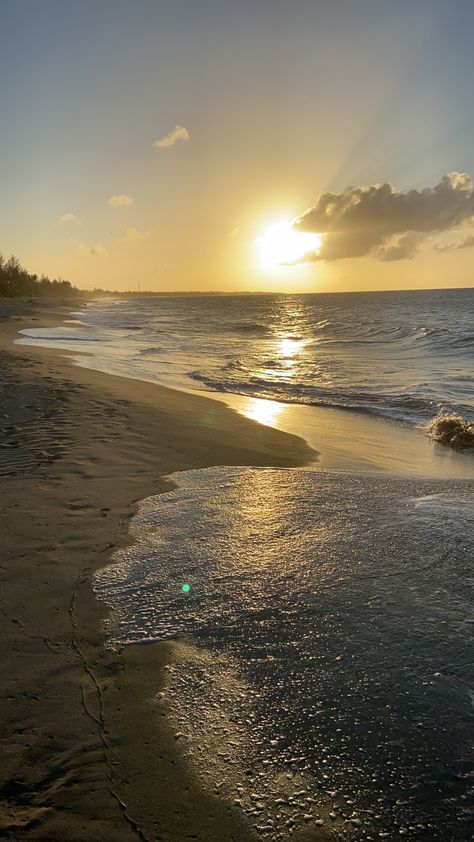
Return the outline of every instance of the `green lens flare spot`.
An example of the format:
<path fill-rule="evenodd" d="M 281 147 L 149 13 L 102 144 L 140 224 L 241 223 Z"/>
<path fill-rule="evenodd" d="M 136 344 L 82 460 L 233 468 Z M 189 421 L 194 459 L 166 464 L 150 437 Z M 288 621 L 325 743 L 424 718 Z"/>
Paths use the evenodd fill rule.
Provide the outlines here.
<path fill-rule="evenodd" d="M 189 584 L 188 583 L 184 583 L 181 587 L 182 592 L 185 593 L 189 593 L 189 592 L 191 588 Z"/>

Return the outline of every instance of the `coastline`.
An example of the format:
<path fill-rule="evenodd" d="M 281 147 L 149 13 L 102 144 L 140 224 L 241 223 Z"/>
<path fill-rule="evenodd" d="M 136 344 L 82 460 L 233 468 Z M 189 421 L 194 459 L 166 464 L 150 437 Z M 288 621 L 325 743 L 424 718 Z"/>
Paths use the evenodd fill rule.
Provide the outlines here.
<path fill-rule="evenodd" d="M 102 622 L 107 612 L 91 591 L 91 575 L 107 563 L 112 552 L 129 541 L 127 527 L 138 501 L 171 487 L 163 477 L 173 472 L 216 465 L 303 466 L 316 456 L 304 440 L 242 417 L 219 402 L 152 384 L 111 376 L 74 365 L 60 353 L 41 348 L 13 345 L 14 334 L 23 327 L 59 324 L 71 306 L 2 301 L 2 388 L 9 405 L 3 425 L 13 452 L 26 452 L 32 463 L 27 469 L 1 477 L 2 531 L 4 536 L 2 604 L 4 619 L 4 753 L 0 829 L 6 838 L 88 840 L 179 839 L 252 840 L 254 836 L 232 808 L 205 793 L 181 759 L 174 736 L 150 703 L 162 684 L 164 667 L 173 656 L 174 643 L 130 647 L 116 654 L 106 648 Z"/>
<path fill-rule="evenodd" d="M 83 309 L 77 314 L 71 302 L 65 321 L 56 319 L 54 326 L 43 328 L 27 323 L 27 329 L 23 329 L 15 344 L 28 347 L 42 347 L 73 361 L 75 366 L 86 368 L 114 377 L 162 387 L 190 395 L 194 399 L 198 396 L 226 405 L 239 414 L 265 425 L 304 439 L 317 454 L 317 462 L 310 467 L 336 471 L 418 478 L 425 477 L 444 479 L 474 479 L 473 452 L 448 445 L 450 436 L 464 435 L 454 410 L 448 410 L 448 415 L 431 416 L 430 429 L 427 421 L 376 411 L 372 405 L 356 407 L 314 402 L 298 402 L 280 397 L 270 398 L 264 389 L 262 396 L 251 388 L 252 376 L 247 386 L 235 384 L 237 391 L 229 390 L 230 383 L 215 381 L 217 390 L 199 387 L 194 378 L 194 366 L 200 364 L 186 349 L 184 333 L 179 341 L 184 343 L 184 358 L 175 344 L 178 340 L 171 329 L 170 346 L 162 336 L 162 327 L 153 335 L 153 312 L 148 312 L 145 320 L 150 319 L 151 332 L 140 338 L 142 330 L 136 322 L 137 313 L 133 309 L 127 316 L 109 312 L 109 303 L 91 302 L 92 309 L 91 324 Z M 440 430 L 444 429 L 446 437 L 442 445 L 434 428 L 438 423 Z M 218 343 L 216 353 L 225 356 L 223 345 Z M 179 309 L 172 315 L 180 321 L 183 316 Z M 141 400 L 143 388 L 150 389 L 148 385 L 140 388 L 136 393 Z M 409 388 L 406 398 L 409 405 L 413 398 Z M 94 304 L 98 305 L 98 322 L 94 312 Z M 469 425 L 466 417 L 461 426 Z M 227 362 L 220 370 L 227 370 Z M 233 346 L 232 356 L 238 351 Z"/>

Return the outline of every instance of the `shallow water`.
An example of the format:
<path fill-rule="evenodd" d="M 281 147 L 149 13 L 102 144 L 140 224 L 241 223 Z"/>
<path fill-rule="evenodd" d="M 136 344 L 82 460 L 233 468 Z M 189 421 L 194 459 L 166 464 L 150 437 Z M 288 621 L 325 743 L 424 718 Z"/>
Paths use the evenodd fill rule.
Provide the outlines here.
<path fill-rule="evenodd" d="M 145 501 L 132 525 L 134 544 L 117 554 L 113 564 L 96 574 L 95 591 L 113 609 L 109 628 L 111 645 L 176 639 L 176 656 L 167 673 L 167 684 L 156 705 L 163 708 L 196 775 L 216 794 L 241 808 L 262 837 L 278 840 L 323 826 L 339 839 L 411 838 L 442 842 L 472 838 L 474 682 L 472 662 L 474 522 L 473 483 L 459 478 L 472 476 L 472 454 L 460 454 L 424 439 L 415 425 L 446 409 L 473 418 L 472 290 L 465 291 L 327 296 L 248 296 L 142 299 L 93 303 L 76 314 L 78 322 L 53 330 L 30 330 L 22 341 L 67 349 L 79 365 L 182 388 L 217 389 L 215 395 L 248 416 L 304 437 L 321 453 L 319 470 L 219 468 L 176 475 L 177 490 Z M 393 479 L 394 473 L 433 479 Z"/>
<path fill-rule="evenodd" d="M 18 342 L 64 349 L 76 364 L 110 373 L 203 393 L 226 402 L 238 411 L 265 424 L 304 437 L 319 454 L 319 465 L 329 469 L 453 478 L 474 478 L 474 452 L 431 443 L 426 423 L 440 412 L 459 412 L 469 419 L 474 417 L 474 352 L 472 322 L 474 299 L 472 289 L 422 292 L 292 296 L 264 295 L 160 297 L 98 300 L 90 302 L 61 327 L 24 330 Z"/>
<path fill-rule="evenodd" d="M 52 346 L 87 351 L 91 356 L 81 364 L 118 374 L 137 377 L 180 387 L 235 393 L 290 402 L 349 409 L 413 423 L 426 422 L 440 412 L 454 412 L 474 418 L 474 289 L 311 295 L 244 295 L 137 298 L 93 301 L 74 314 L 80 326 L 71 322 L 68 328 L 25 330 L 26 342 L 38 340 Z"/>
<path fill-rule="evenodd" d="M 329 827 L 343 839 L 412 838 L 430 840 L 467 840 L 472 832 L 473 781 L 472 746 L 474 679 L 472 664 L 472 559 L 474 555 L 474 497 L 472 483 L 399 480 L 315 471 L 239 468 L 219 468 L 176 475 L 178 490 L 146 500 L 131 525 L 135 543 L 116 554 L 113 564 L 96 574 L 95 591 L 113 610 L 109 631 L 114 644 L 170 638 L 181 641 L 176 662 L 170 666 L 167 686 L 156 705 L 164 705 L 185 754 L 213 791 L 239 805 L 262 836 L 277 840 L 300 828 Z"/>

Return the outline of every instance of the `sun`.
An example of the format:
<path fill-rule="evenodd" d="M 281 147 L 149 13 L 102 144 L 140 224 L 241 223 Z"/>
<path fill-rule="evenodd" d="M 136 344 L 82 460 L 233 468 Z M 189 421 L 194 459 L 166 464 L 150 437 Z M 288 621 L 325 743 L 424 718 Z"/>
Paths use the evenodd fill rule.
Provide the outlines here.
<path fill-rule="evenodd" d="M 304 256 L 311 252 L 318 252 L 321 245 L 321 234 L 297 231 L 293 227 L 291 221 L 281 221 L 269 227 L 263 235 L 257 238 L 261 261 L 264 268 L 274 268 L 280 266 L 291 266 L 303 261 Z"/>

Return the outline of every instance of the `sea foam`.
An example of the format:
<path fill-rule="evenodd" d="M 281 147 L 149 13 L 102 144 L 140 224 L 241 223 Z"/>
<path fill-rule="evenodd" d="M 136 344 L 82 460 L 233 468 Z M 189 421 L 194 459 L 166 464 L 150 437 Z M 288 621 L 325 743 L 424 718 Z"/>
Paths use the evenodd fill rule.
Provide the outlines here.
<path fill-rule="evenodd" d="M 474 447 L 474 424 L 467 419 L 458 415 L 445 413 L 437 416 L 424 426 L 424 428 L 430 438 L 441 444 L 450 446 L 460 450 Z"/>
<path fill-rule="evenodd" d="M 166 712 L 179 745 L 203 786 L 241 808 L 260 835 L 278 841 L 289 826 L 296 831 L 323 823 L 352 841 L 398 834 L 398 829 L 421 824 L 429 828 L 429 839 L 469 839 L 469 817 L 464 811 L 471 781 L 466 771 L 466 748 L 472 721 L 472 603 L 469 580 L 472 573 L 474 496 L 472 483 L 404 480 L 289 469 L 217 468 L 175 474 L 176 490 L 144 500 L 130 528 L 135 542 L 116 553 L 113 563 L 96 574 L 95 591 L 113 610 L 109 631 L 115 645 L 173 639 L 179 641 L 177 657 L 170 666 L 156 713 Z"/>

